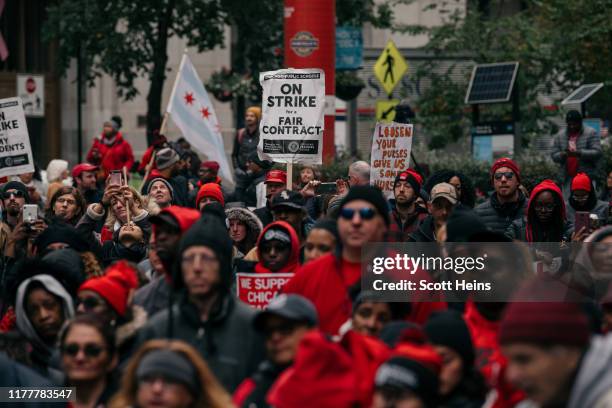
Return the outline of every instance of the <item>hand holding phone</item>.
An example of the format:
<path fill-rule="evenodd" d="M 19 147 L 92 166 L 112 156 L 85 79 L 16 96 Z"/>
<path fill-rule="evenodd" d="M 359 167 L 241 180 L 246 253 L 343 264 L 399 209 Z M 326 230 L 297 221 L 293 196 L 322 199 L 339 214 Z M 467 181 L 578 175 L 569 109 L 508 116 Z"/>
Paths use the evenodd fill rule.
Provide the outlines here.
<path fill-rule="evenodd" d="M 117 185 L 121 186 L 123 184 L 123 180 L 122 173 L 119 171 L 113 171 L 110 173 L 110 177 L 109 184 L 112 185 Z"/>
<path fill-rule="evenodd" d="M 33 224 L 38 218 L 38 206 L 34 204 L 24 204 L 22 211 L 22 218 L 24 223 L 29 224 Z"/>
<path fill-rule="evenodd" d="M 574 231 L 578 232 L 579 231 L 584 227 L 584 231 L 588 232 L 590 228 L 590 216 L 589 212 L 583 211 L 576 211 L 575 216 Z"/>

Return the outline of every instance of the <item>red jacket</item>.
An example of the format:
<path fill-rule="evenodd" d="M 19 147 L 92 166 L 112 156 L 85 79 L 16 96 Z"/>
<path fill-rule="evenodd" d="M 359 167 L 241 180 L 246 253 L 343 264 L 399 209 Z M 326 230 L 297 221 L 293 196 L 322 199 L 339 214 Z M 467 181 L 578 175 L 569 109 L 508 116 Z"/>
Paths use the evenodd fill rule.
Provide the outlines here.
<path fill-rule="evenodd" d="M 121 132 L 117 132 L 116 139 L 113 144 L 109 146 L 103 142 L 104 135 L 101 135 L 100 138 L 96 138 L 90 150 L 87 155 L 87 161 L 95 165 L 99 165 L 104 171 L 106 176 L 111 170 L 120 170 L 125 166 L 129 172 L 134 162 L 134 158 L 131 145 L 127 141 L 123 139 Z M 97 150 L 98 156 L 93 155 Z"/>
<path fill-rule="evenodd" d="M 147 166 L 151 160 L 154 151 L 156 146 L 152 145 L 147 148 L 147 149 L 143 155 L 140 163 L 138 168 L 138 172 L 145 171 Z M 155 163 L 153 161 L 151 169 L 155 169 L 156 168 Z"/>
<path fill-rule="evenodd" d="M 516 389 L 508 383 L 505 377 L 505 372 L 507 365 L 507 360 L 501 351 L 499 343 L 499 322 L 489 321 L 482 316 L 477 309 L 474 303 L 470 301 L 466 305 L 466 309 L 464 314 L 464 318 L 471 334 L 476 354 L 476 365 L 483 375 L 489 386 L 496 391 L 495 401 L 491 408 L 510 408 L 514 406 L 525 398 L 524 393 Z"/>
<path fill-rule="evenodd" d="M 352 263 L 342 259 L 338 260 L 332 252 L 308 263 L 299 268 L 294 276 L 282 289 L 282 293 L 295 293 L 304 296 L 314 304 L 318 313 L 320 330 L 330 334 L 337 334 L 339 329 L 352 315 L 352 302 L 349 296 L 349 289 L 359 283 L 361 278 L 361 263 Z M 447 307 L 445 302 L 428 302 L 413 302 L 407 320 L 419 324 L 424 324 L 431 313 L 437 310 L 443 310 Z"/>

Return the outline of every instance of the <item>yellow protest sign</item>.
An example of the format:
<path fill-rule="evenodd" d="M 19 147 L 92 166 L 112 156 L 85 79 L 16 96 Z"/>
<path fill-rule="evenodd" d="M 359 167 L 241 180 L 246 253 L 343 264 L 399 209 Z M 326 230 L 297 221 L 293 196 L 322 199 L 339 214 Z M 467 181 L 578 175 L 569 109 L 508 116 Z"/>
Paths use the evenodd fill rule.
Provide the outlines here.
<path fill-rule="evenodd" d="M 374 65 L 374 74 L 381 83 L 387 94 L 390 94 L 408 69 L 408 64 L 400 53 L 392 40 L 390 40 Z"/>
<path fill-rule="evenodd" d="M 396 106 L 400 103 L 400 99 L 392 99 L 390 100 L 378 100 L 376 103 L 376 120 L 379 122 L 391 122 L 395 119 L 396 113 Z"/>

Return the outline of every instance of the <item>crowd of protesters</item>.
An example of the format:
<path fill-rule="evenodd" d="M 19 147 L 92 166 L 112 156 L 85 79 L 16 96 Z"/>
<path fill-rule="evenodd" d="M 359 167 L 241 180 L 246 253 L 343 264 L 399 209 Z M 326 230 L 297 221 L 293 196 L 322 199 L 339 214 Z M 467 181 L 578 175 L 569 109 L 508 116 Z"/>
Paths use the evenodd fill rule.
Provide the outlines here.
<path fill-rule="evenodd" d="M 288 180 L 286 171 L 258 156 L 260 108 L 248 108 L 245 128 L 237 132 L 232 156 L 237 184 L 232 188 L 219 178 L 219 162 L 201 160 L 184 138 L 174 143 L 158 133 L 139 164 L 121 133 L 121 118 L 107 121 L 84 161 L 71 167 L 65 160 L 52 160 L 44 172 L 15 175 L 1 184 L 0 386 L 23 387 L 64 386 L 77 389 L 72 407 L 326 407 L 341 408 L 612 407 L 612 337 L 605 336 L 612 324 L 612 291 L 605 290 L 612 276 L 599 276 L 575 286 L 594 294 L 589 302 L 451 301 L 442 296 L 434 301 L 385 302 L 361 287 L 363 247 L 370 243 L 525 242 L 529 261 L 521 263 L 513 253 L 502 254 L 500 268 L 528 278 L 514 296 L 555 293 L 555 254 L 590 263 L 612 274 L 612 253 L 605 244 L 612 242 L 612 168 L 605 185 L 598 185 L 595 170 L 601 153 L 600 142 L 575 111 L 567 115 L 568 128 L 555 138 L 552 160 L 559 163 L 562 183 L 542 179 L 530 192 L 521 185 L 521 167 L 510 158 L 498 158 L 490 168 L 491 195 L 477 205 L 473 184 L 463 173 L 447 170 L 428 175 L 410 167 L 396 173 L 391 200 L 370 183 L 369 163 L 355 160 L 339 180 L 321 180 L 318 167 L 302 167 L 297 180 Z M 256 309 L 238 298 L 236 288 L 236 273 L 294 274 L 264 309 Z M 577 255 L 564 247 L 584 242 L 604 245 Z M 130 178 L 133 171 L 145 177 L 138 189 Z M 336 183 L 333 191 L 319 192 L 322 182 Z M 39 210 L 34 218 L 23 216 L 33 205 Z M 552 243 L 554 250 L 528 245 Z"/>

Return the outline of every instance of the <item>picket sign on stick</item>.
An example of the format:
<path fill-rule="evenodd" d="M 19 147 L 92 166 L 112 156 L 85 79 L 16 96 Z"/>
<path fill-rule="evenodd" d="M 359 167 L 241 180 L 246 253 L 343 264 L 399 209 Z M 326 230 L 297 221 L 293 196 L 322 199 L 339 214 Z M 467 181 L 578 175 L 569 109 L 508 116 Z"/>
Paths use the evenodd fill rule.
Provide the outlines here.
<path fill-rule="evenodd" d="M 413 135 L 413 125 L 393 122 L 391 123 L 384 123 L 380 122 L 376 124 L 372 140 L 370 180 L 371 184 L 380 188 L 387 197 L 393 196 L 393 186 L 396 175 L 409 167 Z"/>
<path fill-rule="evenodd" d="M 130 225 L 130 206 L 128 201 L 126 199 L 125 205 L 126 209 L 127 225 Z M 124 186 L 128 187 L 127 170 L 125 166 L 124 165 L 122 169 L 124 184 Z"/>
<path fill-rule="evenodd" d="M 15 97 L 0 100 L 0 177 L 6 177 L 25 173 L 34 172 L 34 164 L 28 131 L 21 98 Z"/>

